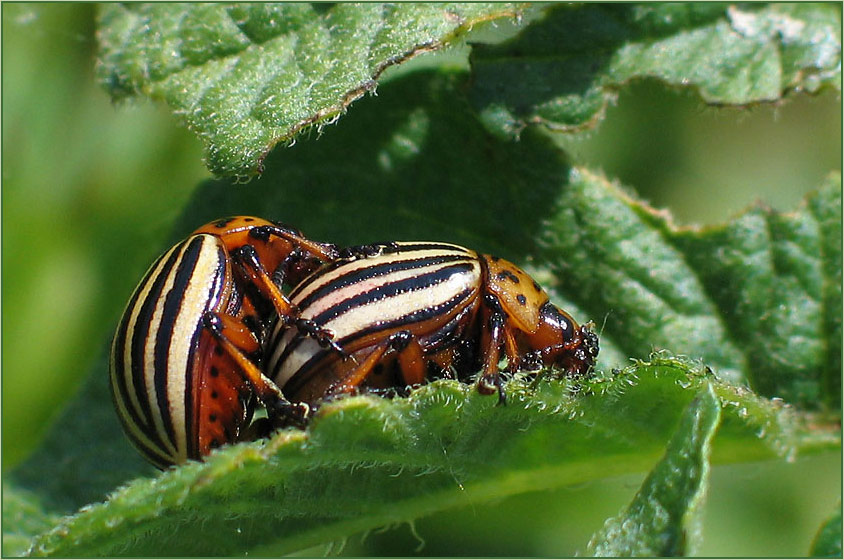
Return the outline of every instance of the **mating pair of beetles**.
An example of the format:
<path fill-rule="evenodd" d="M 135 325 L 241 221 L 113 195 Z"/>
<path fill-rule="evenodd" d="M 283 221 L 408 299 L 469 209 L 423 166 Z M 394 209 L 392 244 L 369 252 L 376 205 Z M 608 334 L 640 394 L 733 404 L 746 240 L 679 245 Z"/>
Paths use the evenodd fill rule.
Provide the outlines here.
<path fill-rule="evenodd" d="M 160 468 L 203 457 L 222 444 L 254 438 L 261 432 L 249 424 L 258 403 L 267 409 L 269 426 L 305 426 L 319 402 L 362 391 L 401 393 L 432 378 L 450 376 L 464 380 L 479 370 L 476 387 L 483 394 L 497 394 L 505 401 L 499 366 L 502 349 L 510 372 L 554 366 L 575 377 L 587 373 L 598 354 L 598 338 L 587 325 L 579 326 L 570 315 L 553 305 L 539 285 L 514 263 L 452 244 L 428 242 L 392 242 L 338 249 L 335 245 L 311 241 L 287 226 L 252 217 L 233 217 L 205 225 L 161 256 L 150 268 L 132 296 L 120 322 L 112 346 L 110 377 L 113 399 L 127 436 L 147 459 Z M 282 287 L 293 286 L 288 297 Z"/>

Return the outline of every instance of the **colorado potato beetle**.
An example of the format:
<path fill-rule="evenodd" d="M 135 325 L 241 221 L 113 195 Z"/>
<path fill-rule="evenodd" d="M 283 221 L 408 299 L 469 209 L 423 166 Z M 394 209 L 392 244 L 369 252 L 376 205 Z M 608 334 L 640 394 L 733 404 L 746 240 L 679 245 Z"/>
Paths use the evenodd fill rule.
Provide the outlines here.
<path fill-rule="evenodd" d="M 239 440 L 251 420 L 256 398 L 275 414 L 296 417 L 298 409 L 262 373 L 257 361 L 265 331 L 277 317 L 294 322 L 298 312 L 279 288 L 284 281 L 294 285 L 323 263 L 337 258 L 335 246 L 311 241 L 292 228 L 253 217 L 236 217 L 216 221 L 202 227 L 156 260 L 135 290 L 123 314 L 113 340 L 110 364 L 110 385 L 116 410 L 127 435 L 143 456 L 160 468 L 205 456 L 216 446 Z"/>
<path fill-rule="evenodd" d="M 282 389 L 288 399 L 312 404 L 364 388 L 375 391 L 416 385 L 439 375 L 454 374 L 461 380 L 480 370 L 476 386 L 483 395 L 497 393 L 502 403 L 505 397 L 498 363 L 503 349 L 510 371 L 539 369 L 542 365 L 559 367 L 571 376 L 582 375 L 591 368 L 598 353 L 598 338 L 587 325 L 579 326 L 571 316 L 551 303 L 545 291 L 523 270 L 511 262 L 448 243 L 396 242 L 356 247 L 341 251 L 340 257 L 319 269 L 290 292 L 291 302 L 299 309 L 299 321 L 330 335 L 335 345 L 328 348 L 300 330 L 278 325 L 267 339 L 264 372 Z"/>

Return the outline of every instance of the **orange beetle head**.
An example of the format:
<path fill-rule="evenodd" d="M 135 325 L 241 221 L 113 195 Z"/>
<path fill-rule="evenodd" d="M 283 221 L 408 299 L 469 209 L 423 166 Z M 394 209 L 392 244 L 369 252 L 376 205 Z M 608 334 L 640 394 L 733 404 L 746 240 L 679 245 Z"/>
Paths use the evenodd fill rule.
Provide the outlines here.
<path fill-rule="evenodd" d="M 599 351 L 599 343 L 597 335 L 591 330 L 591 324 L 579 326 L 569 314 L 563 311 L 548 301 L 540 309 L 540 322 L 536 331 L 530 338 L 530 343 L 538 353 L 544 365 L 551 365 L 563 368 L 569 375 L 578 376 L 585 374 L 593 366 Z"/>

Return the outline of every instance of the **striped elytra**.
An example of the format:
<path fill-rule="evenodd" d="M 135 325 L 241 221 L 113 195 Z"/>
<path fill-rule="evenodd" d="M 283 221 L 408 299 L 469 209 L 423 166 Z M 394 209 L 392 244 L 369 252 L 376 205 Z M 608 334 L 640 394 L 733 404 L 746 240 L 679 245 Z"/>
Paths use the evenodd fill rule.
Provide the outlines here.
<path fill-rule="evenodd" d="M 234 440 L 249 421 L 252 412 L 248 389 L 240 376 L 232 374 L 235 369 L 227 356 L 213 353 L 217 343 L 205 330 L 198 319 L 207 311 L 221 311 L 239 303 L 230 301 L 233 294 L 231 267 L 225 251 L 212 235 L 196 235 L 178 244 L 160 258 L 151 268 L 130 301 L 113 341 L 111 368 L 111 387 L 118 414 L 129 438 L 145 457 L 159 467 L 181 463 L 208 453 L 213 445 Z M 210 418 L 213 413 L 216 421 L 207 423 L 200 436 L 200 418 Z M 222 401 L 225 412 L 213 409 L 215 400 Z M 218 375 L 211 379 L 211 367 Z"/>
<path fill-rule="evenodd" d="M 332 246 L 310 242 L 291 229 L 255 218 L 240 217 L 212 222 L 171 248 L 152 265 L 128 302 L 113 340 L 110 364 L 110 384 L 117 413 L 130 440 L 146 459 L 161 468 L 206 456 L 214 447 L 240 440 L 248 428 L 256 401 L 282 409 L 287 403 L 276 387 L 260 371 L 257 360 L 266 329 L 280 312 L 292 319 L 289 302 L 270 276 L 273 272 L 297 281 L 337 254 Z"/>
<path fill-rule="evenodd" d="M 398 393 L 440 375 L 468 380 L 477 373 L 478 391 L 505 399 L 499 361 L 505 355 L 510 372 L 554 366 L 575 377 L 590 370 L 598 353 L 598 340 L 588 324 L 580 327 L 571 316 L 552 304 L 540 285 L 513 263 L 448 243 L 404 242 L 359 246 L 338 251 L 333 245 L 311 241 L 285 226 L 250 217 L 236 217 L 209 223 L 169 250 L 152 265 L 130 299 L 113 339 L 109 382 L 118 415 L 131 442 L 151 462 L 161 468 L 206 456 L 214 447 L 258 436 L 260 430 L 250 424 L 255 406 L 265 406 L 272 425 L 304 425 L 321 401 L 365 390 Z M 289 297 L 281 291 L 284 284 L 295 286 Z"/>
<path fill-rule="evenodd" d="M 348 249 L 344 258 L 333 261 L 303 281 L 290 294 L 291 301 L 300 310 L 299 321 L 332 335 L 333 348 L 321 343 L 306 334 L 308 329 L 276 327 L 265 345 L 265 372 L 284 392 L 288 399 L 312 403 L 361 390 L 398 390 L 422 383 L 433 376 L 451 375 L 463 380 L 480 370 L 477 389 L 486 394 L 498 392 L 501 400 L 505 399 L 498 364 L 502 352 L 507 356 L 509 369 L 536 369 L 543 365 L 560 367 L 570 375 L 581 375 L 591 367 L 598 352 L 598 339 L 587 326 L 579 326 L 570 316 L 549 302 L 547 294 L 522 270 L 510 262 L 447 243 L 399 242 Z"/>

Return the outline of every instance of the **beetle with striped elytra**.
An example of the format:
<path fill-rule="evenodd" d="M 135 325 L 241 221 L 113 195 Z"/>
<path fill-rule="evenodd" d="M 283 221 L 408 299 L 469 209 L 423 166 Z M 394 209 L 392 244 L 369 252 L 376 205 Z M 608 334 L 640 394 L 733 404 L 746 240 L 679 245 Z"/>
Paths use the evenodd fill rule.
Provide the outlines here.
<path fill-rule="evenodd" d="M 527 273 L 509 261 L 447 243 L 395 242 L 355 247 L 341 251 L 340 257 L 316 271 L 291 291 L 290 298 L 299 311 L 299 320 L 330 334 L 335 345 L 327 348 L 298 330 L 277 326 L 267 340 L 264 371 L 292 401 L 315 405 L 324 400 L 364 390 L 383 391 L 418 385 L 432 377 L 454 375 L 465 381 L 478 371 L 477 388 L 483 394 L 497 394 L 503 404 L 505 397 L 499 365 L 502 349 L 511 372 L 551 366 L 563 369 L 570 376 L 584 375 L 592 366 L 598 353 L 598 338 L 588 325 L 579 326 L 571 316 L 551 303 L 547 294 Z"/>
<path fill-rule="evenodd" d="M 301 416 L 306 408 L 287 401 L 275 385 L 263 375 L 259 366 L 262 340 L 276 317 L 293 322 L 297 312 L 279 288 L 283 283 L 296 284 L 322 264 L 337 258 L 335 246 L 308 240 L 294 229 L 257 218 L 240 216 L 211 222 L 195 231 L 155 261 L 137 287 L 122 316 L 113 341 L 110 364 L 110 384 L 114 403 L 127 436 L 144 457 L 160 468 L 203 457 L 217 446 L 246 438 L 256 399 L 275 415 Z M 324 344 L 331 344 L 327 336 L 313 328 L 310 332 Z"/>
<path fill-rule="evenodd" d="M 321 401 L 365 390 L 398 392 L 450 371 L 464 381 L 480 369 L 477 384 L 479 392 L 505 397 L 498 362 L 503 347 L 510 371 L 556 365 L 573 377 L 588 372 L 598 352 L 598 338 L 587 325 L 580 326 L 566 313 L 550 303 L 547 295 L 527 274 L 513 263 L 451 244 L 398 242 L 358 246 L 338 251 L 334 245 L 310 241 L 295 230 L 255 218 L 237 217 L 207 224 L 155 261 L 130 300 L 114 338 L 110 368 L 113 399 L 128 437 L 147 459 L 161 468 L 206 456 L 216 446 L 262 435 L 248 427 L 257 400 L 266 407 L 271 423 L 304 426 Z M 283 282 L 296 286 L 289 299 L 280 289 Z"/>

